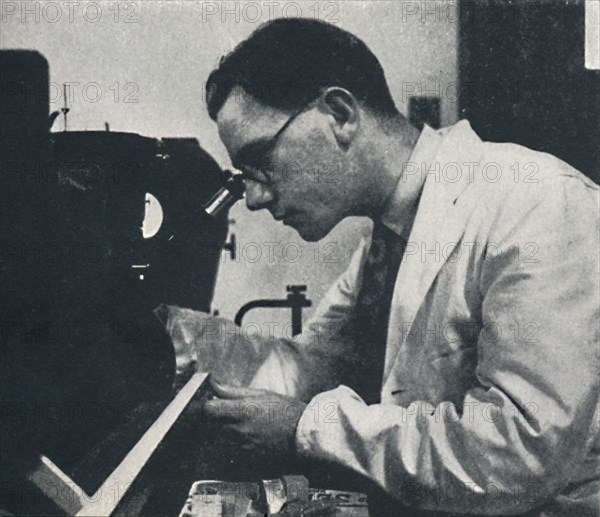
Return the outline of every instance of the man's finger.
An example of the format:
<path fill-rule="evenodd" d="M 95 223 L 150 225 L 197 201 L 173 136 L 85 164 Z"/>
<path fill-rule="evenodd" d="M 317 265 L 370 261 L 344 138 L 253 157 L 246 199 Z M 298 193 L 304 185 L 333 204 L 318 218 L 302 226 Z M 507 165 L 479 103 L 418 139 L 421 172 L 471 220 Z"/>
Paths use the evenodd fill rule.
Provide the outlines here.
<path fill-rule="evenodd" d="M 240 429 L 238 425 L 232 424 L 226 424 L 222 426 L 221 431 L 222 435 L 227 439 L 231 441 L 240 442 L 244 436 Z"/>
<path fill-rule="evenodd" d="M 219 384 L 216 380 L 212 379 L 211 382 L 212 389 L 214 394 L 221 399 L 236 399 L 254 397 L 260 396 L 264 394 L 266 390 L 260 390 L 244 387 L 235 387 L 235 386 Z"/>
<path fill-rule="evenodd" d="M 215 399 L 206 402 L 203 409 L 206 416 L 210 419 L 237 422 L 242 418 L 241 413 L 241 406 L 240 402 L 235 400 Z"/>

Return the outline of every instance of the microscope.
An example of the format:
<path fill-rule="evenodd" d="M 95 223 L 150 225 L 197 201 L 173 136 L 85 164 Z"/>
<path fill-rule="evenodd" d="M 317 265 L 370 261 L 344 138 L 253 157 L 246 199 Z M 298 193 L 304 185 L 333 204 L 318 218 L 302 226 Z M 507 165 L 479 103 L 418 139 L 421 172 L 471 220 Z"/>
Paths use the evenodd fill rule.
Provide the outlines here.
<path fill-rule="evenodd" d="M 62 113 L 66 129 L 69 106 L 49 116 L 49 65 L 42 55 L 33 51 L 0 51 L 1 86 L 0 171 L 2 182 L 0 209 L 2 296 L 0 302 L 2 360 L 0 364 L 3 409 L 0 472 L 12 490 L 3 490 L 0 507 L 28 514 L 74 514 L 82 510 L 71 501 L 61 499 L 55 485 L 67 477 L 86 494 L 93 494 L 142 436 L 180 396 L 172 393 L 176 362 L 172 342 L 153 310 L 162 303 L 210 313 L 221 251 L 227 247 L 228 211 L 245 193 L 241 175 L 222 170 L 195 138 L 152 138 L 133 133 L 111 131 L 107 123 L 104 131 L 49 131 Z M 236 322 L 251 308 L 277 306 L 291 308 L 295 334 L 301 329 L 301 309 L 310 305 L 301 288 L 290 287 L 286 300 L 257 300 L 240 309 Z M 191 483 L 185 482 L 174 506 L 180 506 Z M 35 493 L 37 497 L 23 497 L 23 490 Z"/>

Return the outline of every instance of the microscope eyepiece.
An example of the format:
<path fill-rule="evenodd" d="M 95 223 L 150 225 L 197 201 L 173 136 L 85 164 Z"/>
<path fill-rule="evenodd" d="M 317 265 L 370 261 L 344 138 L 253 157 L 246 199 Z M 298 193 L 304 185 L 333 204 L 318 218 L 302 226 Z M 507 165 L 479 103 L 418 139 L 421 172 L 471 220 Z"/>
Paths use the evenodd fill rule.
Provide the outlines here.
<path fill-rule="evenodd" d="M 240 199 L 244 198 L 244 186 L 241 174 L 234 174 L 229 171 L 225 171 L 226 176 L 227 178 L 223 187 L 217 191 L 213 197 L 208 201 L 204 207 L 206 213 L 211 216 L 215 217 L 221 212 L 228 209 Z"/>

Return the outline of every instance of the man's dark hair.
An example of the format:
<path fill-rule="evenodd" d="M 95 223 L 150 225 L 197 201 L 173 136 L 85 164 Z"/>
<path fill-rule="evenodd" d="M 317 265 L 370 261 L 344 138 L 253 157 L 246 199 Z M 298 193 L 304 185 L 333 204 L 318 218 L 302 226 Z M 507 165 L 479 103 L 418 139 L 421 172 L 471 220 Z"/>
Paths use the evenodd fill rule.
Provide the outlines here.
<path fill-rule="evenodd" d="M 214 120 L 234 86 L 239 85 L 248 93 L 265 104 L 286 111 L 293 111 L 316 99 L 324 88 L 334 86 L 343 87 L 379 115 L 395 116 L 399 114 L 392 98 L 380 63 L 364 42 L 355 36 L 335 26 L 317 20 L 297 18 L 276 19 L 263 24 L 229 54 L 221 58 L 219 66 L 210 74 L 206 86 L 206 96 L 209 115 Z"/>

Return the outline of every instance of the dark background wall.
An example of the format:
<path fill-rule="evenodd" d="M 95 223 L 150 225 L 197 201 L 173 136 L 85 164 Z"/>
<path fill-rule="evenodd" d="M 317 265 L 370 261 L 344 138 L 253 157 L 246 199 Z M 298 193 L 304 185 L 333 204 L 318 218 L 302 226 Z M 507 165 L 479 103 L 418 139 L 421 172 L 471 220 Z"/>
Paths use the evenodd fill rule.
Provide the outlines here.
<path fill-rule="evenodd" d="M 477 133 L 485 140 L 514 142 L 553 154 L 579 169 L 595 181 L 600 183 L 600 70 L 586 70 L 584 65 L 585 5 L 583 0 L 540 1 L 478 0 L 463 0 L 460 5 L 459 72 L 460 86 L 459 117 L 468 119 Z"/>

